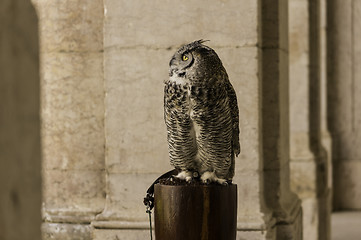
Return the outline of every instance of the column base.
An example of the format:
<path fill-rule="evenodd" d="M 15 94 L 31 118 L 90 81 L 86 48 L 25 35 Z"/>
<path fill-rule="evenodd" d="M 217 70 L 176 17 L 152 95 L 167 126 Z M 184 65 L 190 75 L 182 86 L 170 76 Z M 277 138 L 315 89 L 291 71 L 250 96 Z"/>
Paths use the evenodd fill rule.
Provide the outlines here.
<path fill-rule="evenodd" d="M 75 239 L 80 240 L 92 240 L 92 233 L 93 229 L 90 224 L 85 224 L 65 223 L 43 223 L 42 226 L 42 240 L 52 240 L 56 239 L 67 240 L 71 240 Z"/>
<path fill-rule="evenodd" d="M 142 229 L 144 230 L 136 229 L 93 229 L 92 240 L 112 240 L 116 239 L 123 240 L 131 240 L 146 239 L 150 239 L 150 234 L 149 229 Z M 276 240 L 276 233 L 274 228 L 266 231 L 262 230 L 248 231 L 243 231 L 241 230 L 237 231 L 237 235 L 236 240 L 243 240 L 245 239 L 250 240 Z M 155 235 L 153 231 L 153 240 Z"/>
<path fill-rule="evenodd" d="M 149 223 L 141 222 L 130 222 L 108 221 L 96 221 L 91 224 L 63 223 L 42 223 L 42 240 L 52 240 L 54 239 L 71 240 L 75 239 L 80 240 L 127 240 L 150 239 Z M 266 229 L 250 229 L 242 228 L 242 223 L 237 223 L 237 233 L 236 240 L 242 240 L 246 239 L 255 240 L 276 240 L 277 238 L 276 225 L 270 226 Z M 153 240 L 155 235 L 153 230 Z"/>
<path fill-rule="evenodd" d="M 286 222 L 282 222 L 282 221 L 277 223 L 277 239 L 301 240 L 303 239 L 302 215 L 302 209 L 299 205 L 297 213 L 296 213 L 293 218 Z"/>

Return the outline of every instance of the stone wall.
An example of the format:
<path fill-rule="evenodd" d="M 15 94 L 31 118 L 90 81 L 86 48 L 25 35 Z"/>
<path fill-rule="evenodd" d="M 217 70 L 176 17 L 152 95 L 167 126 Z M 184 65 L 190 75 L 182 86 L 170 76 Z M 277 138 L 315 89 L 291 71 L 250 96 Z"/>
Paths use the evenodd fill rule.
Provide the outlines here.
<path fill-rule="evenodd" d="M 328 23 L 329 27 L 328 40 L 328 44 L 329 60 L 328 65 L 329 89 L 329 122 L 332 135 L 334 140 L 333 147 L 334 175 L 334 207 L 337 209 L 361 209 L 361 184 L 360 180 L 361 170 L 361 114 L 359 105 L 361 101 L 361 73 L 360 69 L 361 57 L 361 43 L 360 39 L 361 29 L 361 2 L 356 0 L 331 0 L 328 5 Z"/>
<path fill-rule="evenodd" d="M 105 133 L 106 137 L 107 199 L 106 209 L 93 224 L 95 228 L 95 239 L 117 238 L 137 239 L 137 235 L 147 236 L 148 222 L 144 207 L 141 202 L 147 188 L 157 176 L 170 169 L 166 139 L 166 132 L 163 116 L 163 82 L 168 76 L 168 63 L 175 50 L 182 44 L 199 39 L 211 39 L 208 45 L 215 49 L 222 60 L 237 93 L 240 111 L 241 144 L 243 150 L 237 161 L 235 181 L 238 185 L 240 195 L 238 209 L 238 222 L 239 238 L 256 237 L 262 239 L 276 237 L 273 228 L 274 221 L 263 202 L 263 185 L 261 181 L 262 157 L 259 152 L 260 148 L 260 80 L 258 76 L 259 56 L 257 24 L 259 15 L 257 2 L 252 0 L 223 2 L 209 1 L 206 6 L 200 1 L 185 2 L 171 1 L 156 5 L 143 1 L 123 1 L 105 0 L 104 36 L 104 72 L 106 99 Z M 143 17 L 138 17 L 141 12 Z"/>
<path fill-rule="evenodd" d="M 237 94 L 240 112 L 241 143 L 242 151 L 237 159 L 235 181 L 238 185 L 238 239 L 292 239 L 311 238 L 327 239 L 330 184 L 329 177 L 330 141 L 327 130 L 325 103 L 325 11 L 325 0 L 318 0 L 315 9 L 308 4 L 316 2 L 303 0 L 256 1 L 252 0 L 234 1 L 208 1 L 206 6 L 200 1 L 151 3 L 146 1 L 57 1 L 34 0 L 39 13 L 40 25 L 42 76 L 42 129 L 44 162 L 43 172 L 44 180 L 43 239 L 145 239 L 149 237 L 149 226 L 142 201 L 146 189 L 158 175 L 170 169 L 166 140 L 166 131 L 163 119 L 163 82 L 168 76 L 168 62 L 175 50 L 182 44 L 198 39 L 209 39 L 208 45 L 216 50 L 222 60 Z M 297 196 L 291 192 L 291 187 L 303 200 L 303 217 Z M 292 34 L 288 35 L 289 15 Z M 288 49 L 289 38 L 291 42 L 290 59 Z"/>
<path fill-rule="evenodd" d="M 162 2 L 101 0 L 91 1 L 55 1 L 33 0 L 39 17 L 39 40 L 36 13 L 30 2 L 18 0 L 5 1 L 0 4 L 0 57 L 0 107 L 0 181 L 1 186 L 0 213 L 0 239 L 40 239 L 41 166 L 43 170 L 43 216 L 42 233 L 43 239 L 149 239 L 149 228 L 142 199 L 147 188 L 157 176 L 170 169 L 163 116 L 163 82 L 168 76 L 168 62 L 174 51 L 182 44 L 201 38 L 212 40 L 206 43 L 216 50 L 222 60 L 237 94 L 240 112 L 241 143 L 242 151 L 237 159 L 235 181 L 238 185 L 238 200 L 237 239 L 330 239 L 330 210 L 333 179 L 335 188 L 334 205 L 336 209 L 360 209 L 361 189 L 359 178 L 361 171 L 359 94 L 360 90 L 360 29 L 361 3 L 357 0 L 276 0 L 208 1 L 206 5 L 198 0 L 186 3 L 174 1 Z M 292 191 L 298 194 L 302 202 L 302 211 L 297 197 Z M 331 158 L 335 169 L 332 180 Z M 41 72 L 39 81 L 39 49 Z"/>
<path fill-rule="evenodd" d="M 23 0 L 6 0 L 0 2 L 0 240 L 40 239 L 41 213 L 41 172 L 40 119 L 39 115 L 40 107 L 39 92 L 40 88 L 39 65 L 38 21 L 35 10 L 29 1 Z"/>

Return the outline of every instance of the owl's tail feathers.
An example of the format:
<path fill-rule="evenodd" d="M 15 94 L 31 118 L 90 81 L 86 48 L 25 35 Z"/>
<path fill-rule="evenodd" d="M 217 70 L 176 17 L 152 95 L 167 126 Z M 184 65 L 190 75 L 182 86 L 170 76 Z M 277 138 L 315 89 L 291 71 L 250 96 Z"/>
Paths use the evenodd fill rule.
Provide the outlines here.
<path fill-rule="evenodd" d="M 239 153 L 240 155 L 241 150 L 239 141 L 234 141 L 232 142 L 233 150 L 234 154 L 238 157 Z"/>
<path fill-rule="evenodd" d="M 237 147 L 239 148 L 235 150 L 235 154 L 237 158 L 240 153 L 240 147 Z"/>
<path fill-rule="evenodd" d="M 234 148 L 232 148 L 231 155 L 231 163 L 227 174 L 226 179 L 231 183 L 234 176 L 235 166 L 235 153 Z"/>

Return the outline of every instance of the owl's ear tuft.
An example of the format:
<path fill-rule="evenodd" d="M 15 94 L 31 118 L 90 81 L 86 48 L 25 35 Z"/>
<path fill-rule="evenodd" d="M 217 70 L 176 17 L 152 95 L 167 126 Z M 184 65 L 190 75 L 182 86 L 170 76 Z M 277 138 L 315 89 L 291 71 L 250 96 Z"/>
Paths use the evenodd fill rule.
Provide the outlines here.
<path fill-rule="evenodd" d="M 205 40 L 201 39 L 197 41 L 199 44 L 202 44 L 211 40 Z"/>

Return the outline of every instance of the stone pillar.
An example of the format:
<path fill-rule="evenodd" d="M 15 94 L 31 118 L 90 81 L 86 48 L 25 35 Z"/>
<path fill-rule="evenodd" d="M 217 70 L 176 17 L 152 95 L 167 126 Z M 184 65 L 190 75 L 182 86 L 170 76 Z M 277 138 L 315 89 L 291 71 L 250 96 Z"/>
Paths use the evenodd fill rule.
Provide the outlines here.
<path fill-rule="evenodd" d="M 40 20 L 41 64 L 42 119 L 43 187 L 43 239 L 90 239 L 91 235 L 89 223 L 94 219 L 95 215 L 103 210 L 105 203 L 104 141 L 104 111 L 103 64 L 103 0 L 89 1 L 59 1 L 35 0 Z"/>
<path fill-rule="evenodd" d="M 319 212 L 319 239 L 327 240 L 331 239 L 331 223 L 332 201 L 332 140 L 327 121 L 328 117 L 328 109 L 327 94 L 328 90 L 327 65 L 328 54 L 327 51 L 327 7 L 328 1 L 324 0 L 318 0 L 315 9 L 315 14 L 317 17 L 317 29 L 314 30 L 318 35 L 318 45 L 315 46 L 315 50 L 319 52 L 318 64 L 319 94 L 319 107 L 320 105 L 319 114 L 320 118 L 319 123 L 320 129 L 318 137 L 319 150 L 318 155 L 318 171 L 319 175 L 318 180 Z"/>
<path fill-rule="evenodd" d="M 267 205 L 272 209 L 277 220 L 276 228 L 277 234 L 277 239 L 302 239 L 302 211 L 298 197 L 290 191 L 289 152 L 289 76 L 288 51 L 288 1 L 284 0 L 274 1 L 263 0 L 261 8 L 261 24 L 260 31 L 261 55 L 262 59 L 261 64 L 262 94 L 262 120 L 264 171 L 265 195 Z"/>
<path fill-rule="evenodd" d="M 30 1 L 24 0 L 6 0 L 0 2 L 0 239 L 5 240 L 40 239 L 41 235 L 40 229 L 41 223 L 41 157 L 40 134 L 40 119 L 39 115 L 40 105 L 39 46 L 38 31 L 38 22 L 35 10 Z"/>
<path fill-rule="evenodd" d="M 318 228 L 319 222 L 317 192 L 317 162 L 316 155 L 311 151 L 310 132 L 310 117 L 312 116 L 310 103 L 312 82 L 310 78 L 310 42 L 315 40 L 311 39 L 310 30 L 310 24 L 317 24 L 310 21 L 310 8 L 308 0 L 291 0 L 289 3 L 289 30 L 290 44 L 289 48 L 290 70 L 290 153 L 291 160 L 290 162 L 291 174 L 291 188 L 302 199 L 303 219 L 303 239 L 318 240 Z"/>
<path fill-rule="evenodd" d="M 304 237 L 306 239 L 329 239 L 330 199 L 328 178 L 330 165 L 328 161 L 329 157 L 328 152 L 330 139 L 327 133 L 325 97 L 326 90 L 325 67 L 325 38 L 324 34 L 325 28 L 325 3 L 320 1 L 294 0 L 290 2 L 290 42 L 290 98 L 291 102 L 290 109 L 291 114 L 290 118 L 291 136 L 290 140 L 291 148 L 291 175 L 292 189 L 302 198 Z M 322 146 L 324 144 L 328 145 L 326 149 Z"/>
<path fill-rule="evenodd" d="M 361 168 L 361 111 L 359 106 L 361 101 L 361 72 L 360 68 L 361 58 L 361 2 L 353 0 L 333 0 L 328 2 L 328 52 L 329 104 L 328 108 L 329 112 L 329 124 L 333 142 L 333 152 L 334 174 L 333 178 L 334 190 L 334 208 L 339 209 L 361 209 L 361 184 L 360 180 Z"/>
<path fill-rule="evenodd" d="M 166 130 L 163 118 L 163 82 L 168 76 L 168 63 L 175 50 L 182 44 L 202 38 L 211 40 L 207 44 L 216 50 L 222 60 L 237 93 L 240 112 L 241 143 L 242 149 L 241 155 L 236 160 L 236 171 L 234 180 L 238 185 L 238 199 L 237 239 L 276 239 L 275 222 L 272 213 L 265 205 L 264 192 L 271 192 L 275 189 L 264 187 L 262 144 L 262 80 L 259 76 L 262 58 L 257 28 L 260 24 L 259 2 L 252 0 L 222 2 L 213 0 L 206 3 L 197 1 L 165 1 L 155 6 L 152 1 L 131 1 L 105 0 L 104 48 L 105 104 L 106 113 L 105 118 L 106 150 L 107 194 L 106 208 L 92 223 L 95 228 L 93 239 L 149 239 L 149 224 L 142 201 L 147 188 L 156 177 L 170 169 L 166 139 Z M 267 60 L 277 61 L 272 57 Z M 282 168 L 288 167 L 287 162 Z"/>

